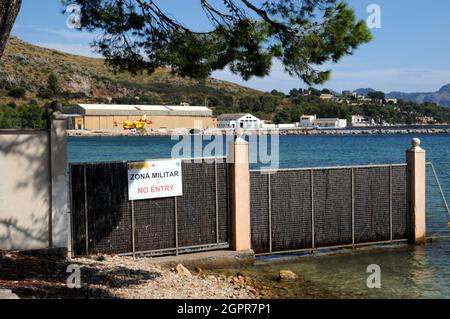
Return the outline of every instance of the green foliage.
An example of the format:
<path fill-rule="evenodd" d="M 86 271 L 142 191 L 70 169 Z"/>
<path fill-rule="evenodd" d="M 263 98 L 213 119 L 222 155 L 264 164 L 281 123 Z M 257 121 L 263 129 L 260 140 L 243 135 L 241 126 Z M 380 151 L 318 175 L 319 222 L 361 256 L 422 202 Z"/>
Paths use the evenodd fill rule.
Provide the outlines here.
<path fill-rule="evenodd" d="M 289 95 L 289 97 L 294 98 L 294 97 L 298 97 L 300 95 L 300 91 L 299 90 L 294 88 L 295 89 L 290 90 Z"/>
<path fill-rule="evenodd" d="M 15 108 L 11 106 L 1 106 L 0 104 L 0 128 L 6 129 L 19 128 L 21 127 L 20 123 L 21 123 L 19 114 L 16 108 Z"/>
<path fill-rule="evenodd" d="M 0 129 L 9 129 L 28 128 L 37 129 L 45 127 L 45 122 L 43 118 L 44 109 L 36 105 L 31 105 L 19 107 L 14 107 L 13 105 L 1 106 L 0 104 Z"/>
<path fill-rule="evenodd" d="M 40 107 L 36 105 L 30 105 L 28 106 L 24 106 L 19 108 L 19 114 L 21 126 L 23 128 L 44 128 L 45 126 L 45 122 L 43 118 L 44 110 Z"/>
<path fill-rule="evenodd" d="M 374 91 L 372 92 L 368 92 L 368 97 L 375 100 L 385 100 L 385 93 L 381 91 Z"/>
<path fill-rule="evenodd" d="M 310 91 L 311 95 L 315 96 L 319 96 L 323 93 L 319 90 L 314 88 L 309 88 L 308 90 Z"/>
<path fill-rule="evenodd" d="M 53 91 L 47 88 L 40 88 L 38 92 L 38 97 L 42 98 L 43 99 L 51 99 L 54 95 Z"/>
<path fill-rule="evenodd" d="M 381 105 L 378 103 L 366 103 L 358 105 L 354 105 L 322 100 L 315 95 L 305 96 L 296 95 L 294 90 L 294 96 L 290 96 L 289 103 L 275 114 L 275 123 L 286 123 L 299 122 L 301 114 L 315 114 L 319 117 L 324 118 L 338 118 L 347 119 L 350 123 L 352 115 L 363 115 L 373 118 L 378 125 L 385 122 L 392 124 L 413 124 L 420 123 L 423 117 L 429 117 L 434 119 L 433 123 L 450 123 L 450 108 L 442 107 L 432 103 L 418 104 L 411 102 L 400 100 L 397 105 L 385 104 Z M 376 96 L 381 98 L 381 94 Z"/>
<path fill-rule="evenodd" d="M 9 90 L 8 94 L 10 97 L 19 98 L 24 98 L 26 93 L 26 90 L 24 88 L 20 87 L 14 87 Z"/>
<path fill-rule="evenodd" d="M 289 123 L 293 122 L 293 119 L 291 115 L 292 108 L 285 108 L 276 114 L 274 121 L 275 124 L 282 124 Z"/>
<path fill-rule="evenodd" d="M 52 92 L 55 96 L 59 94 L 61 91 L 61 90 L 58 78 L 54 73 L 51 73 L 48 78 L 47 85 L 47 89 Z"/>
<path fill-rule="evenodd" d="M 199 2 L 213 27 L 204 33 L 189 29 L 174 17 L 157 6 L 165 1 L 147 1 L 144 6 L 141 1 L 134 0 L 122 1 L 98 0 L 64 0 L 63 4 L 76 3 L 82 7 L 82 28 L 89 30 L 100 30 L 105 34 L 94 44 L 106 58 L 108 63 L 119 69 L 136 73 L 146 70 L 152 73 L 159 67 L 171 67 L 172 71 L 180 75 L 196 78 L 205 78 L 216 70 L 221 70 L 226 67 L 246 80 L 254 76 L 268 76 L 275 58 L 279 59 L 288 73 L 301 79 L 306 83 L 313 84 L 323 83 L 329 79 L 330 71 L 322 71 L 317 67 L 328 62 L 337 62 L 344 56 L 352 54 L 357 47 L 371 40 L 371 34 L 363 20 L 358 21 L 353 10 L 346 3 L 339 0 L 264 0 L 257 3 L 247 0 L 223 0 L 224 7 L 207 1 Z"/>
<path fill-rule="evenodd" d="M 61 94 L 61 88 L 60 86 L 58 77 L 53 73 L 51 73 L 48 78 L 47 81 L 47 86 L 45 87 L 40 88 L 38 92 L 38 97 L 42 98 L 43 99 L 50 99 Z"/>

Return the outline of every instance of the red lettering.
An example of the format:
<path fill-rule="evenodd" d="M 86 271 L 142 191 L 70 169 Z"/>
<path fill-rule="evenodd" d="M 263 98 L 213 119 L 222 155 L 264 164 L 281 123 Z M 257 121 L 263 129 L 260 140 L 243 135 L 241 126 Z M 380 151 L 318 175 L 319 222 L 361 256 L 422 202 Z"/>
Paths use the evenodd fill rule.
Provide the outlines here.
<path fill-rule="evenodd" d="M 148 193 L 149 191 L 148 187 L 144 187 L 142 188 L 138 188 L 138 192 L 139 194 L 144 193 Z"/>
<path fill-rule="evenodd" d="M 162 186 L 153 186 L 150 188 L 150 192 L 152 193 L 169 192 L 174 190 L 174 185 L 166 185 Z M 148 193 L 148 190 L 147 191 Z"/>

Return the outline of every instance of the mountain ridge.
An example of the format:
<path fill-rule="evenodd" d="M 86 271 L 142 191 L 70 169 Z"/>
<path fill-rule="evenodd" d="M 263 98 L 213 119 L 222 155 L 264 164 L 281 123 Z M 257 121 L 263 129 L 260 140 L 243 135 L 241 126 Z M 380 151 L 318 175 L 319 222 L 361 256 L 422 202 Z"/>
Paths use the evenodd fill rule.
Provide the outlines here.
<path fill-rule="evenodd" d="M 428 102 L 431 103 L 435 103 L 442 106 L 450 107 L 450 82 L 449 84 L 443 85 L 438 91 L 434 92 L 424 92 L 408 93 L 397 91 L 393 91 L 385 94 L 387 98 L 403 99 L 404 100 L 417 103 L 424 103 Z M 376 90 L 369 88 L 361 88 L 353 91 L 361 95 L 367 96 L 368 93 Z"/>

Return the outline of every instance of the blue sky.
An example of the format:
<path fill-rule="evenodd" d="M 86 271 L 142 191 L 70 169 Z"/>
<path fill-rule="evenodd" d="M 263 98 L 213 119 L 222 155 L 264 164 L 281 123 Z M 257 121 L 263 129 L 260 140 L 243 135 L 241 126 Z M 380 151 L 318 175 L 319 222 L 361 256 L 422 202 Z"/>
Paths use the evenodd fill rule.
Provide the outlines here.
<path fill-rule="evenodd" d="M 381 29 L 372 29 L 374 40 L 358 49 L 353 56 L 346 57 L 337 64 L 330 64 L 325 67 L 332 70 L 332 79 L 323 86 L 339 91 L 364 87 L 370 87 L 388 92 L 393 91 L 418 92 L 433 91 L 450 82 L 450 43 L 449 39 L 450 23 L 448 16 L 450 9 L 450 1 L 446 0 L 425 1 L 421 0 L 348 0 L 349 4 L 353 7 L 360 18 L 366 20 L 369 15 L 366 11 L 369 4 L 378 4 L 381 9 Z M 67 16 L 62 14 L 63 9 L 59 0 L 23 0 L 22 8 L 12 33 L 27 42 L 80 55 L 94 56 L 89 47 L 94 35 L 69 29 L 66 25 Z M 265 91 L 275 89 L 286 92 L 295 87 L 305 87 L 301 81 L 286 74 L 280 64 L 276 60 L 270 76 L 263 78 L 253 78 L 248 81 L 244 81 L 226 70 L 216 72 L 212 75 L 217 78 L 234 82 Z M 164 0 L 164 9 L 178 18 L 188 26 L 201 30 L 209 25 L 198 8 L 198 0 Z"/>

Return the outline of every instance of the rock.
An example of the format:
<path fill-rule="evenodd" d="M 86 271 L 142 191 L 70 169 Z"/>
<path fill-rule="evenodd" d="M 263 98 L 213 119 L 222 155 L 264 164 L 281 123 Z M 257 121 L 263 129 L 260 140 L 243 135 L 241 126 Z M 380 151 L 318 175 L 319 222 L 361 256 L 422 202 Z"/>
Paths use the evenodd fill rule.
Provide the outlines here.
<path fill-rule="evenodd" d="M 258 293 L 256 289 L 252 287 L 247 285 L 247 286 L 244 287 L 250 292 L 255 295 L 259 294 Z"/>
<path fill-rule="evenodd" d="M 285 281 L 294 280 L 298 279 L 298 276 L 293 272 L 289 270 L 281 270 L 279 273 L 279 280 L 281 281 Z"/>
<path fill-rule="evenodd" d="M 105 255 L 101 254 L 96 254 L 98 255 L 93 256 L 93 259 L 97 261 L 102 262 L 106 260 L 106 259 Z"/>
<path fill-rule="evenodd" d="M 190 271 L 185 267 L 181 264 L 179 264 L 176 266 L 176 270 L 177 274 L 186 277 L 192 277 L 192 275 Z"/>
<path fill-rule="evenodd" d="M 19 299 L 19 297 L 10 290 L 2 289 L 0 289 L 0 300 L 3 299 Z"/>
<path fill-rule="evenodd" d="M 239 286 L 244 285 L 245 281 L 245 277 L 239 274 L 238 274 L 235 276 L 230 277 L 229 281 L 235 285 Z"/>
<path fill-rule="evenodd" d="M 199 275 L 203 275 L 203 269 L 199 267 L 198 268 L 197 266 L 196 271 Z"/>

